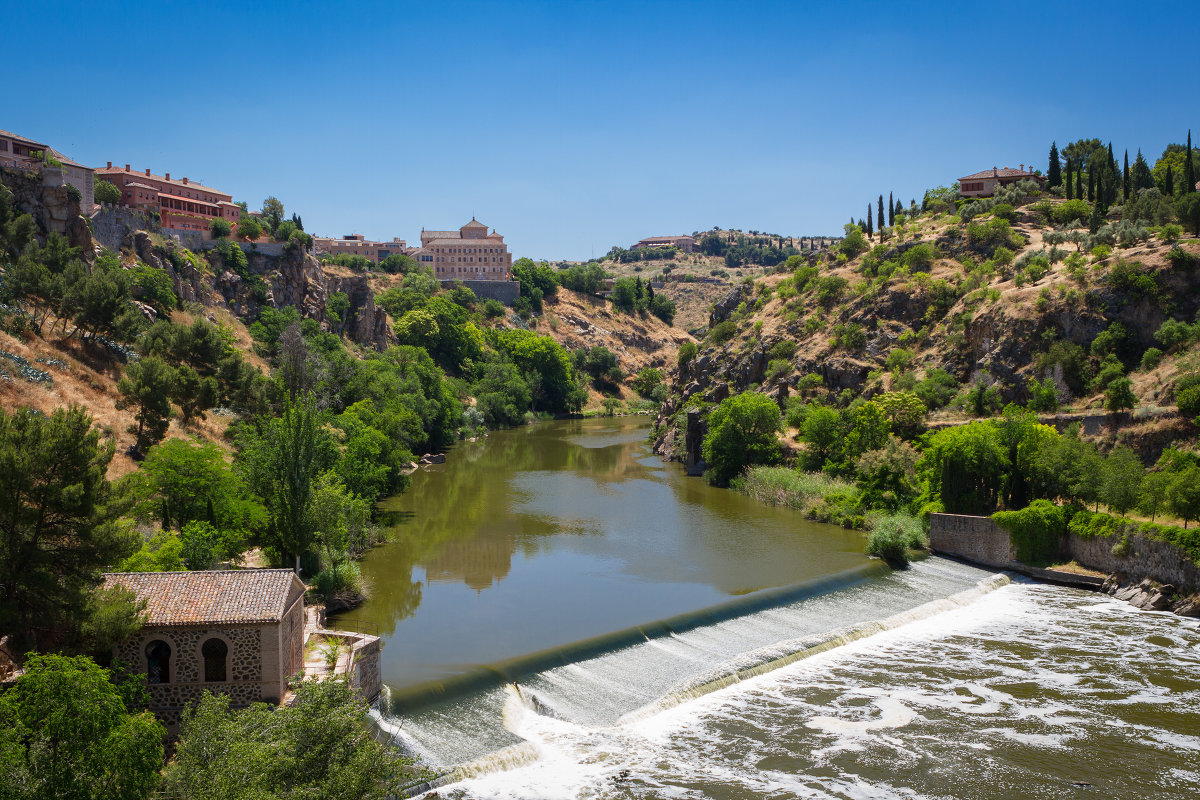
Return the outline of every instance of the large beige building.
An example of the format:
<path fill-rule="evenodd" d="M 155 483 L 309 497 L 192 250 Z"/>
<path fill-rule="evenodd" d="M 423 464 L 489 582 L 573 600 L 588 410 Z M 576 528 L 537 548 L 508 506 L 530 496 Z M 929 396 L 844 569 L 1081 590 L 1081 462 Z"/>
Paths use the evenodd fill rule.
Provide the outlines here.
<path fill-rule="evenodd" d="M 405 255 L 408 250 L 406 241 L 396 237 L 390 242 L 367 241 L 362 234 L 351 234 L 340 238 L 326 237 L 314 237 L 313 252 L 317 254 L 341 255 L 342 254 L 362 256 L 377 264 L 392 254 Z"/>
<path fill-rule="evenodd" d="M 512 258 L 502 236 L 493 231 L 489 234 L 487 226 L 473 219 L 456 231 L 421 231 L 421 247 L 409 252 L 411 256 L 434 271 L 436 277 L 441 280 L 486 280 L 505 281 L 511 278 Z"/>

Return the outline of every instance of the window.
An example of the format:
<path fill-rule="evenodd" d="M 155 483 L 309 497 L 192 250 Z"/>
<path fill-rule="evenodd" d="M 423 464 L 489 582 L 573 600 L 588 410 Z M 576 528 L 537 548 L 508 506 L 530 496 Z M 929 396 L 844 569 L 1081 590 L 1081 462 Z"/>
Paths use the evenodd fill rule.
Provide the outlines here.
<path fill-rule="evenodd" d="M 227 669 L 226 665 L 228 652 L 228 645 L 222 639 L 214 637 L 205 641 L 201 648 L 201 653 L 204 663 L 204 682 L 227 682 Z"/>
<path fill-rule="evenodd" d="M 147 683 L 152 684 L 164 684 L 170 682 L 170 665 L 171 647 L 163 640 L 153 640 L 147 644 L 145 652 L 147 659 Z"/>

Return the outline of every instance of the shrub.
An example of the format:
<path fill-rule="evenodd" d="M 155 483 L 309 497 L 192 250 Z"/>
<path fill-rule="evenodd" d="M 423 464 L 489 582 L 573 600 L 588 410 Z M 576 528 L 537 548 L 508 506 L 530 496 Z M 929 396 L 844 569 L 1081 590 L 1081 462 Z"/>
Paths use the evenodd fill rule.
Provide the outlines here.
<path fill-rule="evenodd" d="M 923 243 L 915 246 L 906 251 L 902 257 L 902 263 L 911 270 L 928 270 L 933 264 L 938 255 L 936 250 L 931 244 Z"/>
<path fill-rule="evenodd" d="M 986 222 L 971 222 L 967 227 L 967 245 L 972 249 L 990 256 L 1000 247 L 1011 245 L 1016 246 L 1020 240 L 1013 232 L 1009 223 L 1003 219 L 993 219 Z"/>
<path fill-rule="evenodd" d="M 692 361 L 696 356 L 698 352 L 698 345 L 694 342 L 685 342 L 679 349 L 677 355 L 677 362 L 680 367 Z"/>
<path fill-rule="evenodd" d="M 1170 223 L 1161 226 L 1159 230 L 1159 236 L 1164 242 L 1173 243 L 1179 239 L 1183 232 L 1182 228 L 1179 224 Z"/>
<path fill-rule="evenodd" d="M 817 285 L 817 301 L 823 307 L 828 308 L 840 301 L 848 285 L 848 281 L 844 277 L 831 275 L 821 278 Z"/>
<path fill-rule="evenodd" d="M 210 227 L 210 231 L 214 239 L 223 239 L 229 237 L 232 232 L 232 227 L 228 221 L 221 219 L 212 220 Z"/>
<path fill-rule="evenodd" d="M 708 338 L 715 344 L 722 344 L 729 341 L 736 335 L 737 329 L 736 325 L 733 320 L 727 319 L 714 325 L 708 332 Z"/>
<path fill-rule="evenodd" d="M 354 562 L 347 561 L 325 568 L 318 573 L 313 580 L 314 590 L 326 604 L 327 610 L 331 611 L 350 608 L 362 602 L 366 596 L 365 586 L 359 568 Z"/>
<path fill-rule="evenodd" d="M 1092 214 L 1092 205 L 1086 201 L 1081 199 L 1075 199 L 1059 204 L 1054 207 L 1051 215 L 1054 222 L 1060 225 L 1089 219 Z"/>
<path fill-rule="evenodd" d="M 99 177 L 94 177 L 94 200 L 98 203 L 116 204 L 120 202 L 121 198 L 121 192 L 119 188 L 112 183 Z"/>
<path fill-rule="evenodd" d="M 1015 220 L 1018 214 L 1010 203 L 999 203 L 992 208 L 992 214 L 996 217 L 1011 222 Z"/>
<path fill-rule="evenodd" d="M 1190 268 L 1194 268 L 1200 265 L 1200 257 L 1176 245 L 1166 255 L 1167 260 L 1177 269 Z"/>
<path fill-rule="evenodd" d="M 913 549 L 924 549 L 928 542 L 920 520 L 909 514 L 897 513 L 875 518 L 869 521 L 870 532 L 866 548 L 867 553 L 881 558 L 893 566 L 903 566 L 908 564 L 908 550 Z"/>
<path fill-rule="evenodd" d="M 1150 347 L 1143 354 L 1140 365 L 1141 369 L 1145 371 L 1151 370 L 1157 367 L 1161 361 L 1163 355 L 1163 351 L 1155 347 Z"/>
<path fill-rule="evenodd" d="M 263 229 L 260 223 L 252 217 L 248 216 L 243 216 L 239 221 L 237 227 L 237 233 L 238 237 L 248 240 L 257 240 L 263 233 Z"/>
<path fill-rule="evenodd" d="M 1047 500 L 1035 500 L 1026 508 L 1016 511 L 1006 511 L 994 513 L 991 518 L 1001 527 L 1008 531 L 1016 553 L 1016 560 L 1031 566 L 1047 566 L 1057 561 L 1061 557 L 1062 537 L 1066 530 L 1066 517 L 1063 509 Z"/>
<path fill-rule="evenodd" d="M 769 359 L 790 359 L 796 352 L 797 346 L 795 341 L 787 339 L 782 339 L 774 344 L 768 352 Z"/>
<path fill-rule="evenodd" d="M 504 305 L 501 301 L 494 299 L 487 299 L 483 305 L 482 312 L 485 317 L 491 319 L 503 317 L 505 314 L 505 309 Z"/>

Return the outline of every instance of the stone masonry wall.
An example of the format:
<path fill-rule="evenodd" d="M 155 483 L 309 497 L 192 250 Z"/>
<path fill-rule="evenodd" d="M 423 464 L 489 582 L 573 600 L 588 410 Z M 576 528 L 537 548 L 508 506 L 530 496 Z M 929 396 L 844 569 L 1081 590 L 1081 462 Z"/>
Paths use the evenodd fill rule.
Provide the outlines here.
<path fill-rule="evenodd" d="M 1135 581 L 1147 576 L 1158 582 L 1172 585 L 1184 591 L 1200 590 L 1200 567 L 1193 563 L 1183 551 L 1168 542 L 1146 539 L 1137 535 L 1130 536 L 1131 552 L 1123 558 L 1113 554 L 1112 549 L 1119 540 L 1115 537 L 1095 537 L 1086 539 L 1070 535 L 1066 537 L 1067 556 L 1083 565 L 1110 574 L 1114 573 Z"/>
<path fill-rule="evenodd" d="M 965 559 L 976 563 L 1003 569 L 1013 562 L 1012 548 L 1008 532 L 998 526 L 988 517 L 937 513 L 930 516 L 930 547 L 932 551 Z"/>
<path fill-rule="evenodd" d="M 516 300 L 520 293 L 520 281 L 513 281 L 466 280 L 461 282 L 481 299 L 496 299 L 510 306 Z M 443 288 L 449 288 L 459 281 L 442 279 L 441 283 Z"/>

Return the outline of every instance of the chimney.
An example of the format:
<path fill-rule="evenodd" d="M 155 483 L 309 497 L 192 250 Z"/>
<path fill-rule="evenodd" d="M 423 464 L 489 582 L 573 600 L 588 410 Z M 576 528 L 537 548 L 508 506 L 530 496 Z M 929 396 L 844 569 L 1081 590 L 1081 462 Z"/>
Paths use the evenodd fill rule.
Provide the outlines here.
<path fill-rule="evenodd" d="M 149 168 L 146 168 L 145 170 L 145 174 L 146 176 L 150 176 L 151 174 L 151 172 Z"/>
<path fill-rule="evenodd" d="M 1023 174 L 1024 170 L 1024 164 L 1022 163 L 1018 166 L 1020 166 L 1020 170 Z"/>
<path fill-rule="evenodd" d="M 109 161 L 107 163 L 107 168 L 111 169 L 112 167 L 112 163 L 113 162 Z"/>
<path fill-rule="evenodd" d="M 169 181 L 171 179 L 170 177 L 170 173 L 166 171 L 165 175 L 165 179 Z"/>
<path fill-rule="evenodd" d="M 130 165 L 127 163 L 125 166 L 125 170 L 126 172 L 130 172 Z"/>
<path fill-rule="evenodd" d="M 188 183 L 188 179 L 186 176 L 182 178 L 182 183 L 185 185 L 189 184 Z"/>

